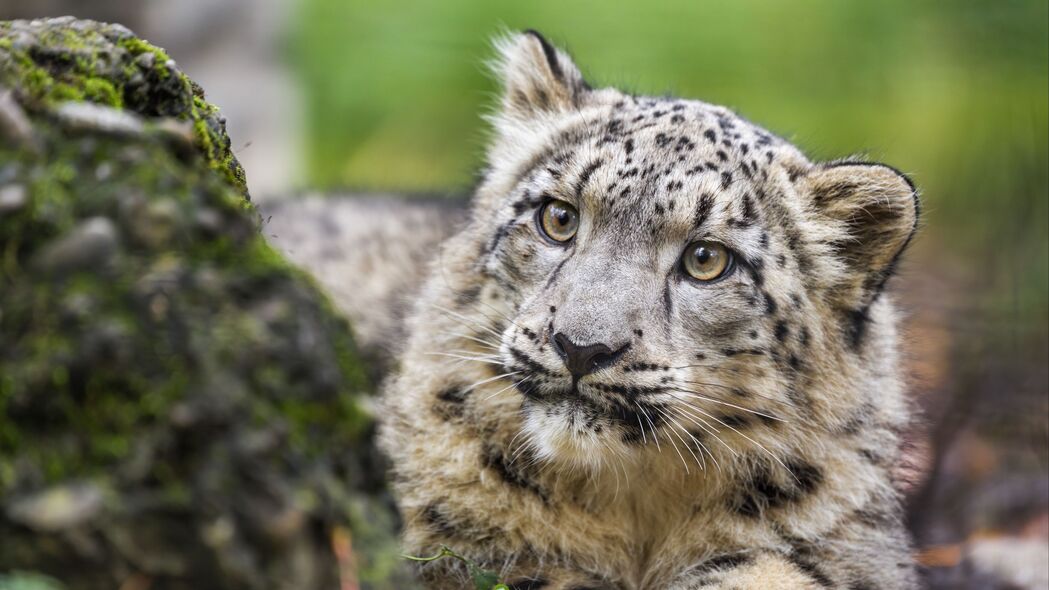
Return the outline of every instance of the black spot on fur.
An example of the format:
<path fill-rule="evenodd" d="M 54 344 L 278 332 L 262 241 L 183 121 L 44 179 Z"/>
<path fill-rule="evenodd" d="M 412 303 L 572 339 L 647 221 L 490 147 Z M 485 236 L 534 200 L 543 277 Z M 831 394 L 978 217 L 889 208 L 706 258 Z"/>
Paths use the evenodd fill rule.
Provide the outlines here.
<path fill-rule="evenodd" d="M 748 194 L 743 196 L 742 205 L 743 203 L 742 221 L 744 225 L 749 225 L 753 223 L 758 219 L 756 210 L 753 202 L 751 196 Z"/>
<path fill-rule="evenodd" d="M 696 573 L 704 573 L 709 571 L 733 569 L 753 562 L 753 555 L 746 553 L 731 553 L 717 556 L 704 561 L 691 569 Z"/>
<path fill-rule="evenodd" d="M 521 333 L 525 335 L 528 339 L 535 343 L 538 343 L 539 339 L 538 335 L 533 331 L 526 327 L 521 327 Z"/>
<path fill-rule="evenodd" d="M 422 519 L 429 527 L 433 531 L 443 537 L 457 537 L 459 533 L 459 528 L 443 513 L 439 504 L 435 502 L 428 505 L 422 512 Z"/>
<path fill-rule="evenodd" d="M 713 197 L 708 193 L 703 193 L 700 198 L 693 219 L 693 225 L 697 227 L 703 224 L 709 216 L 714 204 Z"/>
<path fill-rule="evenodd" d="M 747 416 L 739 414 L 731 414 L 720 417 L 720 421 L 727 427 L 738 429 L 750 427 L 750 421 Z"/>
<path fill-rule="evenodd" d="M 766 315 L 775 315 L 778 308 L 778 306 L 776 302 L 771 295 L 766 292 L 762 292 L 763 296 L 766 302 Z"/>
<path fill-rule="evenodd" d="M 792 562 L 803 572 L 811 578 L 818 584 L 823 587 L 830 588 L 834 588 L 834 583 L 819 567 L 815 562 L 805 560 L 805 561 L 799 559 L 793 555 Z"/>
<path fill-rule="evenodd" d="M 461 385 L 456 385 L 445 388 L 436 394 L 437 403 L 433 405 L 432 409 L 435 414 L 443 420 L 447 421 L 451 421 L 459 419 L 463 417 L 466 411 L 464 406 L 469 393 L 465 387 Z"/>
<path fill-rule="evenodd" d="M 444 402 L 454 404 L 463 404 L 470 393 L 461 385 L 455 385 L 441 390 L 437 395 L 438 399 Z"/>
<path fill-rule="evenodd" d="M 785 462 L 787 467 L 790 471 L 794 478 L 795 483 L 799 491 L 804 494 L 811 494 L 823 482 L 824 478 L 821 470 L 816 466 L 796 458 Z"/>
<path fill-rule="evenodd" d="M 535 374 L 547 376 L 551 376 L 551 373 L 546 368 L 522 351 L 510 346 L 509 351 L 515 362 L 521 365 L 529 371 Z"/>
<path fill-rule="evenodd" d="M 525 211 L 536 206 L 541 202 L 542 198 L 533 196 L 530 191 L 525 190 L 521 198 L 513 203 L 512 207 L 514 211 L 515 215 L 519 215 Z"/>
<path fill-rule="evenodd" d="M 522 463 L 509 463 L 506 458 L 503 449 L 493 444 L 488 444 L 483 448 L 481 459 L 482 465 L 498 474 L 504 482 L 514 487 L 532 492 L 538 496 L 545 502 L 547 498 L 545 491 L 541 489 L 537 483 L 531 479 L 522 467 Z"/>
<path fill-rule="evenodd" d="M 787 557 L 800 570 L 821 586 L 827 588 L 834 588 L 835 584 L 822 570 L 818 564 L 822 561 L 811 545 L 798 539 L 787 538 L 793 549 Z"/>
<path fill-rule="evenodd" d="M 789 472 L 783 478 L 777 478 L 772 470 L 782 471 L 778 465 L 772 466 L 766 462 L 761 463 L 752 471 L 750 479 L 742 487 L 741 491 L 730 499 L 730 505 L 737 513 L 749 517 L 760 517 L 766 510 L 773 510 L 802 499 L 816 490 L 823 480 L 823 475 L 819 468 L 797 458 L 789 458 L 783 462 Z"/>
<path fill-rule="evenodd" d="M 603 165 L 603 160 L 595 160 L 588 165 L 582 172 L 575 185 L 574 193 L 577 197 L 581 196 L 589 180 L 593 174 L 599 167 Z"/>
<path fill-rule="evenodd" d="M 496 250 L 501 241 L 509 234 L 511 228 L 516 224 L 516 220 L 512 220 L 499 226 L 491 239 L 482 251 L 482 255 L 486 255 Z"/>
<path fill-rule="evenodd" d="M 669 322 L 672 316 L 673 312 L 673 304 L 670 292 L 670 285 L 669 280 L 665 285 L 663 292 L 663 296 L 664 310 L 665 319 Z"/>
<path fill-rule="evenodd" d="M 849 310 L 845 312 L 845 334 L 850 348 L 854 351 L 858 351 L 862 342 L 865 332 L 868 319 L 866 308 L 860 309 Z"/>
<path fill-rule="evenodd" d="M 762 287 L 764 283 L 764 277 L 759 268 L 760 259 L 753 261 L 749 261 L 743 266 L 750 274 L 754 283 L 758 287 Z"/>

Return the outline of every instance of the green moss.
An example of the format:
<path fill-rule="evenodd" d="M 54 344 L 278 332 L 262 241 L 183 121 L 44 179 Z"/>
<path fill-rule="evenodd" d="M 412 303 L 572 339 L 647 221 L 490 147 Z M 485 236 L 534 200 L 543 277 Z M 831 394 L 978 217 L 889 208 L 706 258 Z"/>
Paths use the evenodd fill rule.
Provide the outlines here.
<path fill-rule="evenodd" d="M 112 82 L 103 78 L 87 78 L 83 80 L 83 99 L 100 104 L 104 104 L 120 108 L 123 106 L 123 99 L 121 90 L 116 87 Z"/>
<path fill-rule="evenodd" d="M 117 45 L 126 50 L 133 56 L 137 57 L 143 54 L 151 54 L 154 58 L 154 66 L 152 70 L 160 80 L 165 80 L 172 75 L 166 65 L 170 58 L 163 50 L 156 47 L 141 39 L 134 37 L 121 39 Z"/>
<path fill-rule="evenodd" d="M 36 110 L 43 110 L 65 101 L 87 101 L 115 108 L 129 108 L 147 117 L 165 116 L 192 122 L 197 146 L 204 155 L 209 167 L 244 195 L 247 195 L 246 179 L 242 168 L 233 153 L 218 109 L 204 99 L 202 90 L 175 68 L 166 52 L 144 41 L 103 25 L 96 28 L 54 30 L 28 29 L 36 37 L 35 51 L 16 49 L 10 38 L 20 23 L 0 23 L 0 84 L 17 89 L 24 103 Z M 19 27 L 18 32 L 24 34 L 27 27 Z"/>

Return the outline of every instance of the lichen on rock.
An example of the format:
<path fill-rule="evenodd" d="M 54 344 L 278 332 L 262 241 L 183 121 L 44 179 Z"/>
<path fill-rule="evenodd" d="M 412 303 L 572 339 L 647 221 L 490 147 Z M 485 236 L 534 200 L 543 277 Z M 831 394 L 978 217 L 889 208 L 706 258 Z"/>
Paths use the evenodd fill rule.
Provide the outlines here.
<path fill-rule="evenodd" d="M 381 461 L 374 451 L 367 397 L 372 390 L 350 330 L 308 278 L 266 245 L 219 113 L 163 53 L 119 26 L 67 19 L 0 23 L 0 573 L 25 569 L 50 575 L 72 588 L 115 588 L 136 577 L 156 588 L 333 588 L 345 574 L 332 541 L 351 537 L 358 578 L 364 588 L 397 588 L 400 572 L 393 539 L 394 515 L 385 497 Z"/>

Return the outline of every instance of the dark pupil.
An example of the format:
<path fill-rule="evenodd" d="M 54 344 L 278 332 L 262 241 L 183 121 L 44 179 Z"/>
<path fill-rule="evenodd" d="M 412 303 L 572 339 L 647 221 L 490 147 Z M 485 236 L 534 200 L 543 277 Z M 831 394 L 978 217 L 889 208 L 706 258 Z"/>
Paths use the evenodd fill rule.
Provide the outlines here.
<path fill-rule="evenodd" d="M 552 209 L 552 216 L 556 226 L 563 228 L 570 225 L 572 218 L 571 213 L 566 208 L 555 206 Z"/>
<path fill-rule="evenodd" d="M 705 265 L 717 255 L 713 251 L 704 246 L 698 246 L 695 251 L 695 260 L 701 265 Z"/>

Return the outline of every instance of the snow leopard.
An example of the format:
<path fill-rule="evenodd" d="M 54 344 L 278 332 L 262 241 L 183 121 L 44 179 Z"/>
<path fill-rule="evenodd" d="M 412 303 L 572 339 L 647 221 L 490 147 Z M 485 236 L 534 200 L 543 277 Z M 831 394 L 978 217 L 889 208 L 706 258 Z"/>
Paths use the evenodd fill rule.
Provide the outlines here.
<path fill-rule="evenodd" d="M 483 175 L 467 210 L 433 219 L 456 226 L 414 278 L 418 284 L 380 410 L 380 446 L 392 462 L 391 482 L 404 523 L 404 552 L 420 556 L 448 547 L 517 590 L 792 589 L 909 589 L 918 584 L 892 471 L 909 414 L 898 348 L 897 314 L 886 286 L 919 225 L 919 197 L 910 179 L 894 167 L 857 158 L 811 162 L 798 147 L 723 107 L 673 96 L 641 96 L 588 83 L 568 54 L 532 30 L 500 37 L 493 69 L 501 85 Z M 429 588 L 470 588 L 468 567 L 447 558 L 418 566 L 418 577 Z"/>

